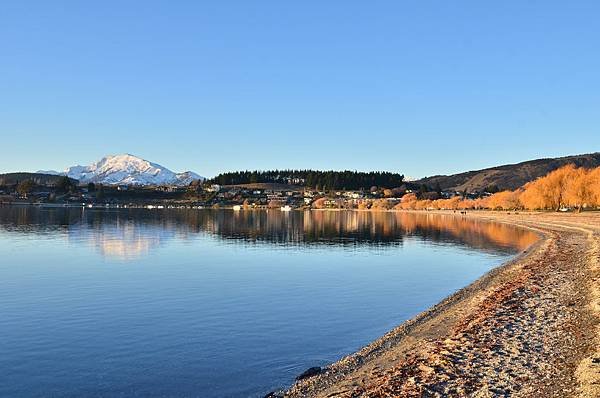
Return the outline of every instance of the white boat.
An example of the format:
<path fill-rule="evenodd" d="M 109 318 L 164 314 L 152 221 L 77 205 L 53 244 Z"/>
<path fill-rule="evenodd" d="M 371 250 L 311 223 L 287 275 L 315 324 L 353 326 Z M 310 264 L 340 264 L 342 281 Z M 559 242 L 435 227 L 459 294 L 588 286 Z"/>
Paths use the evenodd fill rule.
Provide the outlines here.
<path fill-rule="evenodd" d="M 291 206 L 287 205 L 281 207 L 281 211 L 286 211 L 284 212 L 290 211 L 292 210 Z"/>

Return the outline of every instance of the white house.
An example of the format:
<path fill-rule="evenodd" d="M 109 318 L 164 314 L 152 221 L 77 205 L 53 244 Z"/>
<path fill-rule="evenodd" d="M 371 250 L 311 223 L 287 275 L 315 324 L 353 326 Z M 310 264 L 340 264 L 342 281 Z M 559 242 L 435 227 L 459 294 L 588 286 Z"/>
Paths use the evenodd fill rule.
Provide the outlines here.
<path fill-rule="evenodd" d="M 212 192 L 219 192 L 221 190 L 221 186 L 217 184 L 213 184 L 205 189 L 207 190 L 205 191 Z"/>

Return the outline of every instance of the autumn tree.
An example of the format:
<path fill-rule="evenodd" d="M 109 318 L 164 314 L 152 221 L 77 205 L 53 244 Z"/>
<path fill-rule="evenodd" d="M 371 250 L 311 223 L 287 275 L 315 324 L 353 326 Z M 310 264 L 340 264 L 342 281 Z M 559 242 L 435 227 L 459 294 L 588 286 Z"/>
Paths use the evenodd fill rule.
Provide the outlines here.
<path fill-rule="evenodd" d="M 391 209 L 392 206 L 390 202 L 384 199 L 377 199 L 373 201 L 373 202 L 370 209 L 373 210 L 386 210 Z"/>
<path fill-rule="evenodd" d="M 589 178 L 590 183 L 592 184 L 593 198 L 593 204 L 589 204 L 596 207 L 600 207 L 600 167 L 598 167 L 590 171 Z"/>
<path fill-rule="evenodd" d="M 576 174 L 576 168 L 572 165 L 567 165 L 551 172 L 547 175 L 525 185 L 523 194 L 521 196 L 521 201 L 526 209 L 552 209 L 558 211 L 564 205 L 570 180 L 572 180 Z"/>
<path fill-rule="evenodd" d="M 587 205 L 590 206 L 595 204 L 595 191 L 594 193 L 595 186 L 592 173 L 588 170 L 583 168 L 578 168 L 573 171 L 573 175 L 568 181 L 565 196 L 565 203 L 569 206 L 577 208 L 579 212 Z"/>
<path fill-rule="evenodd" d="M 417 201 L 417 197 L 415 193 L 408 193 L 401 198 L 401 200 L 400 205 L 399 203 L 400 208 L 407 210 L 411 209 L 415 209 Z"/>
<path fill-rule="evenodd" d="M 404 195 L 401 200 L 402 203 L 408 203 L 406 202 L 416 201 L 417 199 L 417 197 L 415 193 L 409 193 L 405 195 Z"/>
<path fill-rule="evenodd" d="M 543 190 L 544 188 L 542 183 L 538 180 L 527 183 L 524 187 L 519 199 L 525 209 L 542 209 L 546 207 L 546 203 Z"/>
<path fill-rule="evenodd" d="M 459 207 L 460 202 L 462 201 L 462 197 L 456 196 L 446 200 L 445 203 L 445 207 L 446 209 L 457 210 Z"/>
<path fill-rule="evenodd" d="M 415 209 L 420 210 L 426 210 L 432 207 L 432 200 L 426 199 L 424 200 L 418 200 L 416 203 Z"/>
<path fill-rule="evenodd" d="M 491 209 L 510 210 L 519 208 L 521 205 L 519 198 L 519 194 L 514 191 L 502 191 L 494 194 L 489 197 L 487 201 L 487 207 Z"/>

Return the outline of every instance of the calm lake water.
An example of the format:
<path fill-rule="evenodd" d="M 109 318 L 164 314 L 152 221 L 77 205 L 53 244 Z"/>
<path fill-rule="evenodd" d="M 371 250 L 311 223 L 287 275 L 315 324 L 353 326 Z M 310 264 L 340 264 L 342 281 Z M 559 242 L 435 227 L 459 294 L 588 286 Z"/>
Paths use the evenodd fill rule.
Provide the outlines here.
<path fill-rule="evenodd" d="M 506 226 L 431 214 L 344 212 L 307 212 L 200 210 L 106 210 L 18 207 L 0 207 L 0 397 L 261 397 L 271 390 L 289 385 L 307 367 L 325 365 L 355 351 L 505 261 L 536 239 L 533 234 Z"/>

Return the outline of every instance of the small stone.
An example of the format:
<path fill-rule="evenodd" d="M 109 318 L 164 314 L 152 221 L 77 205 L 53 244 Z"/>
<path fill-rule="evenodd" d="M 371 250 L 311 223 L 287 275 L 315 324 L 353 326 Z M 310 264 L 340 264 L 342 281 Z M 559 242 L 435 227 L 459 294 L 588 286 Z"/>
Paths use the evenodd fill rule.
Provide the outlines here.
<path fill-rule="evenodd" d="M 282 391 L 273 391 L 271 392 L 269 392 L 266 396 L 265 394 L 264 398 L 283 398 L 284 396 L 284 392 Z"/>
<path fill-rule="evenodd" d="M 320 367 L 312 367 L 306 370 L 298 376 L 296 377 L 296 381 L 302 380 L 311 377 L 321 374 L 325 370 Z"/>

